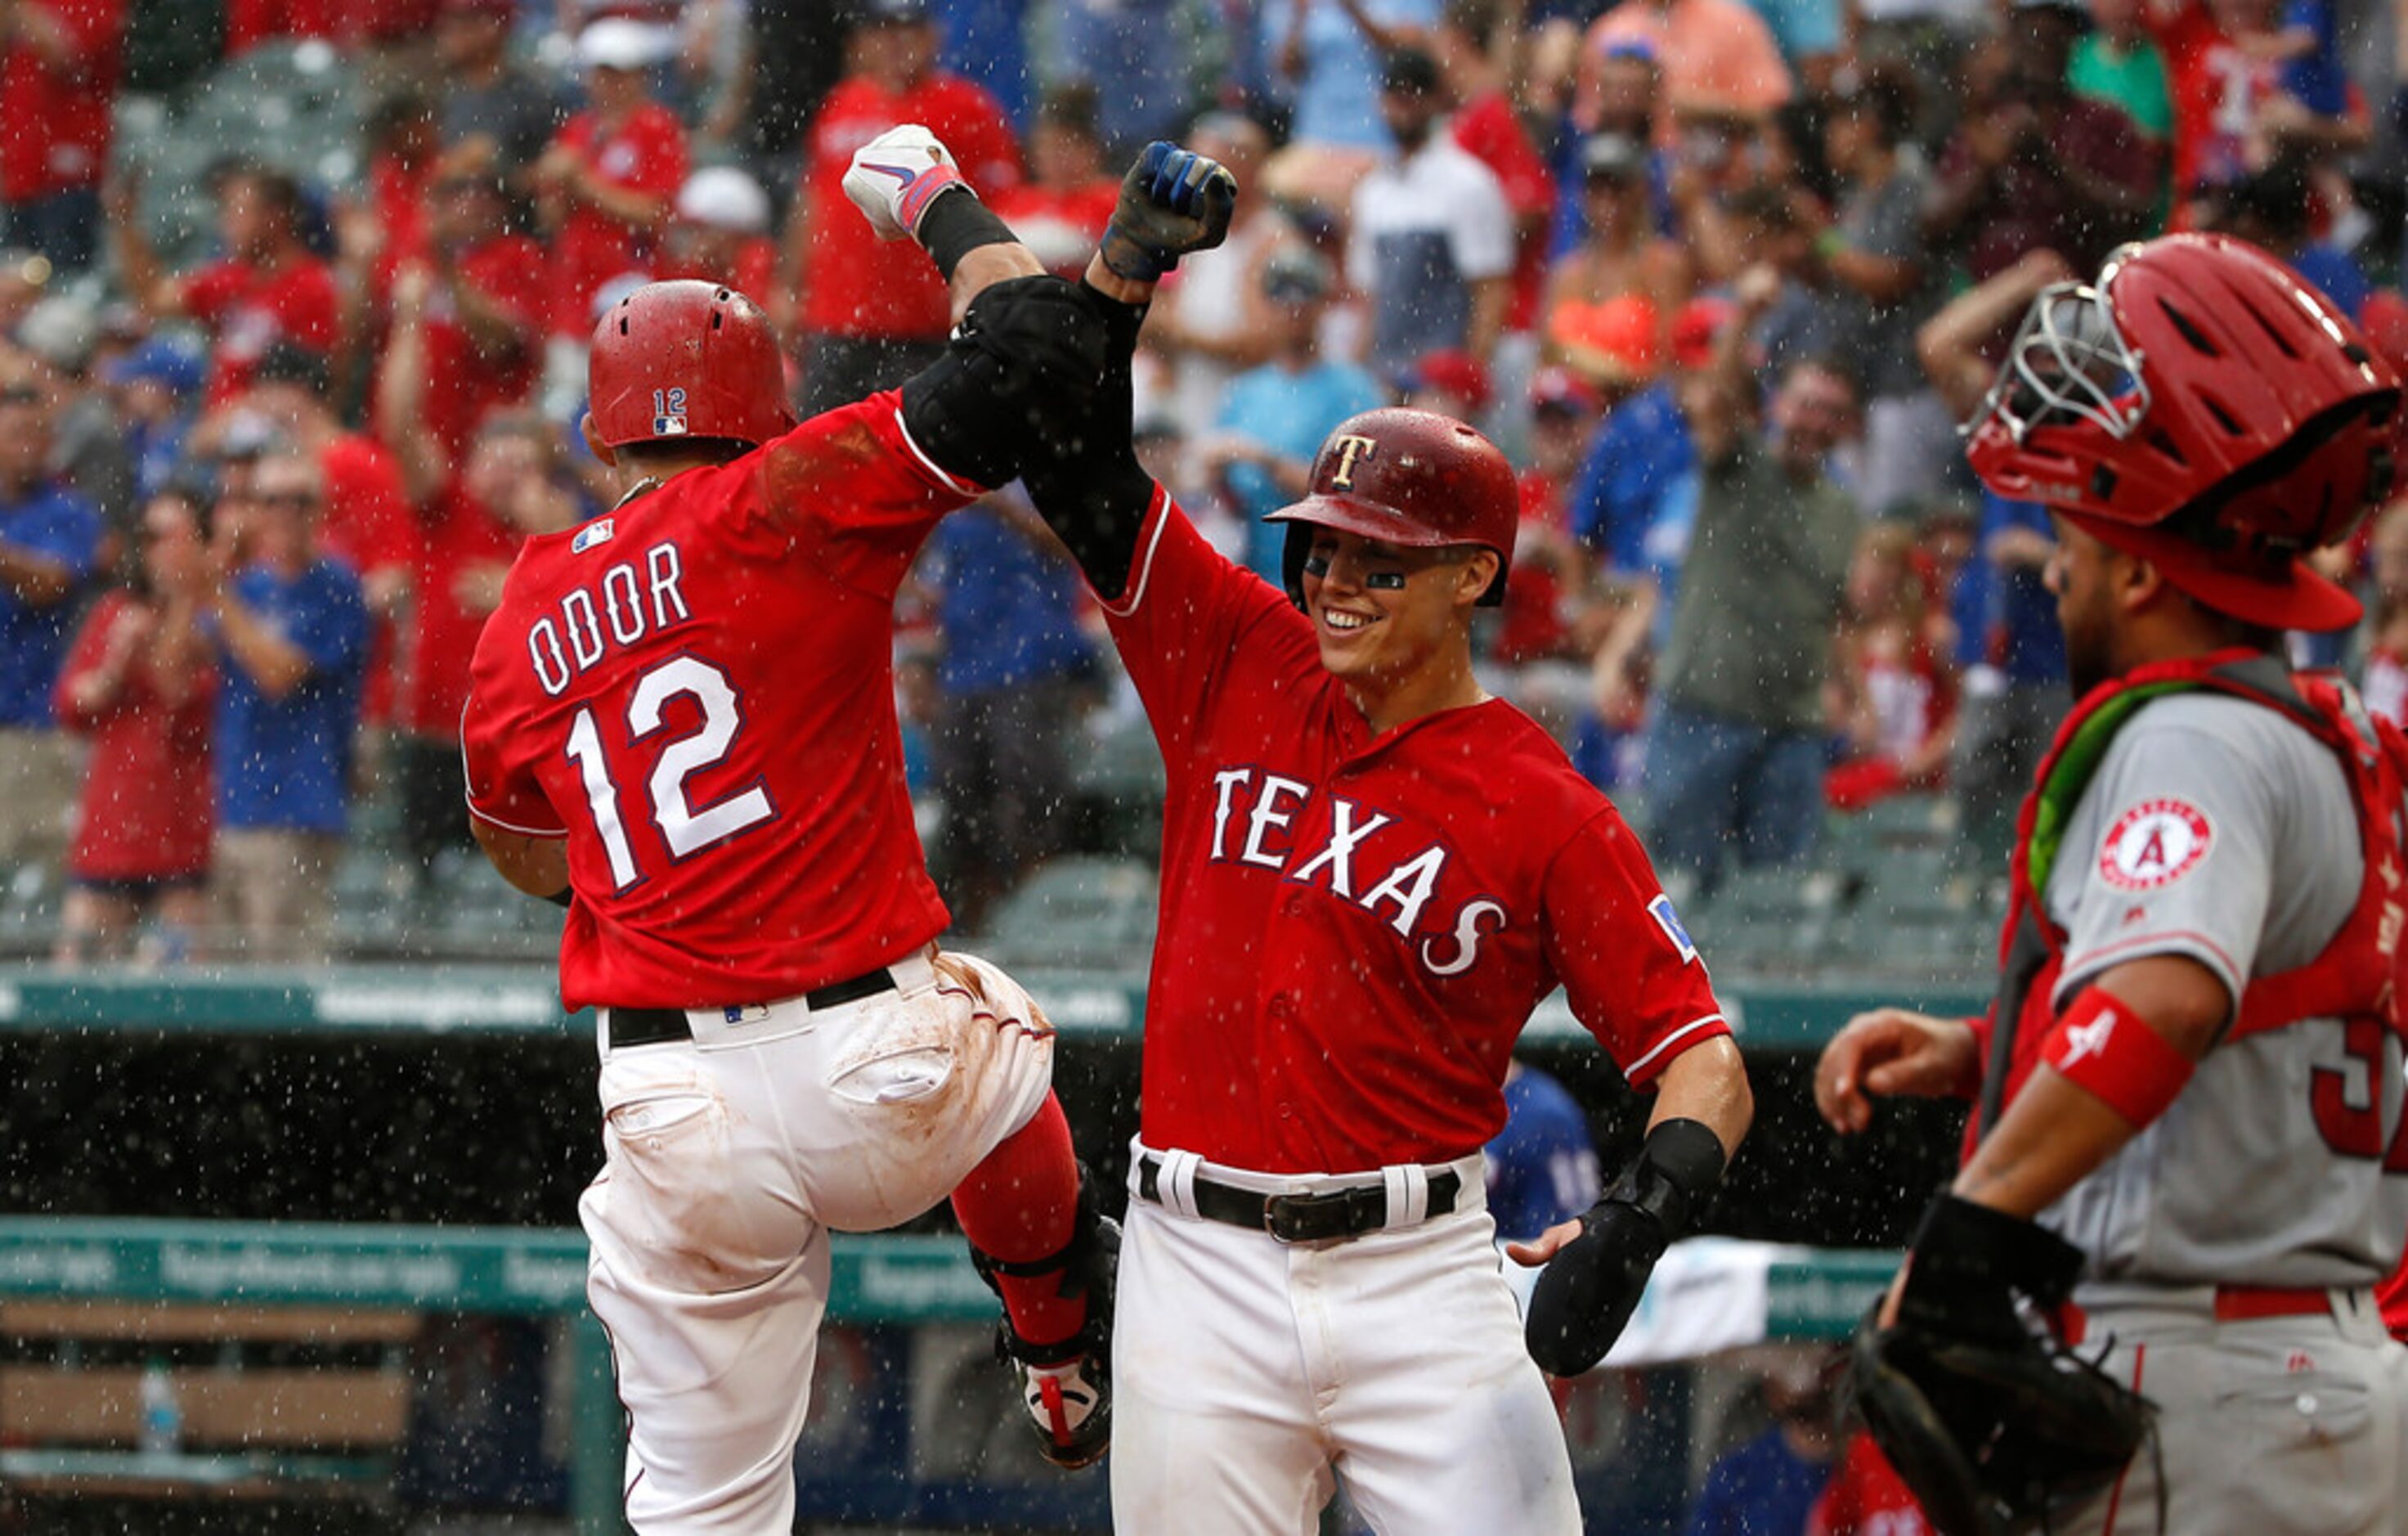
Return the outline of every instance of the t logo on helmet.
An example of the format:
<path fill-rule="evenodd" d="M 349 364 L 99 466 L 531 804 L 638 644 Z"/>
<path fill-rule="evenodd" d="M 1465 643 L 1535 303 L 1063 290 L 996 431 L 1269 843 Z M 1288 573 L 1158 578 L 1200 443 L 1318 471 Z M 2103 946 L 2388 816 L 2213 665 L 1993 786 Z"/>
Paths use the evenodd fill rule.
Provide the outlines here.
<path fill-rule="evenodd" d="M 1357 462 L 1372 455 L 1379 446 L 1376 440 L 1368 437 L 1349 435 L 1337 439 L 1335 443 L 1337 461 L 1331 479 L 1331 487 L 1340 490 L 1353 490 L 1353 474 Z"/>

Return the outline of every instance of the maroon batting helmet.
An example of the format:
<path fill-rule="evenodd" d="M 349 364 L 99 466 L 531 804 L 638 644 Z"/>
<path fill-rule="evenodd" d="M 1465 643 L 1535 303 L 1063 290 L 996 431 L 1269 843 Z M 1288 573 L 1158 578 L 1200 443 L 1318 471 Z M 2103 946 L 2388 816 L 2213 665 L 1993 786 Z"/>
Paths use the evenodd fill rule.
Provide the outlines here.
<path fill-rule="evenodd" d="M 1476 429 L 1446 416 L 1398 407 L 1361 412 L 1340 424 L 1324 442 L 1312 466 L 1310 493 L 1304 500 L 1268 515 L 1266 521 L 1288 524 L 1283 572 L 1289 596 L 1302 606 L 1302 568 L 1314 525 L 1335 528 L 1394 545 L 1428 548 L 1468 543 L 1491 549 L 1500 557 L 1498 572 L 1478 601 L 1484 606 L 1501 605 L 1519 518 L 1519 495 L 1513 472 L 1501 452 Z"/>
<path fill-rule="evenodd" d="M 1970 462 L 1986 485 L 2003 496 L 2042 502 L 2104 543 L 2156 563 L 2169 582 L 2208 608 L 2261 626 L 2319 630 L 2346 627 L 2361 615 L 2358 599 L 2309 568 L 2300 556 L 2346 538 L 2391 483 L 2390 423 L 2401 403 L 2401 377 L 2346 316 L 2285 264 L 2255 246 L 2227 237 L 2178 235 L 2120 249 L 2092 284 L 2057 283 L 2038 294 L 1971 432 Z"/>
<path fill-rule="evenodd" d="M 782 358 L 769 322 L 756 304 L 733 289 L 705 281 L 691 280 L 647 283 L 607 310 L 595 330 L 589 361 L 589 408 L 597 438 L 610 446 L 676 438 L 719 438 L 757 445 L 790 430 L 796 420 L 787 407 Z"/>

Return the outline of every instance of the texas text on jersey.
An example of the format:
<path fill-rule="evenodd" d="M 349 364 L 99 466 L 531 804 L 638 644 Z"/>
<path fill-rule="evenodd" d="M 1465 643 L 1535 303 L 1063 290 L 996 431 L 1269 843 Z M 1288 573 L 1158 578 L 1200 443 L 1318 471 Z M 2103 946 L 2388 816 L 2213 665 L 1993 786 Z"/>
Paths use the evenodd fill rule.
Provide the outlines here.
<path fill-rule="evenodd" d="M 1284 1173 L 1450 1160 L 1478 1149 L 1504 1122 L 1501 1084 L 1512 1042 L 1533 1009 L 1561 982 L 1574 1012 L 1635 1084 L 1645 1084 L 1680 1051 L 1727 1031 L 1705 972 L 1627 825 L 1538 725 L 1502 700 L 1438 712 L 1378 736 L 1320 661 L 1312 624 L 1279 591 L 1220 557 L 1168 498 L 1156 497 L 1127 588 L 1106 615 L 1163 743 L 1168 768 L 1162 920 L 1150 997 L 1142 1140 L 1236 1167 Z"/>

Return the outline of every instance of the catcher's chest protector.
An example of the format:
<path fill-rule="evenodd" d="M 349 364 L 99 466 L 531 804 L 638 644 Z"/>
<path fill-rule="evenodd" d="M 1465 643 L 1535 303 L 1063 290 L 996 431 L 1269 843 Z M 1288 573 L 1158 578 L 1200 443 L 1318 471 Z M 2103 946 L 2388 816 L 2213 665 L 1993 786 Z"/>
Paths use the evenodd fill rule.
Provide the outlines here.
<path fill-rule="evenodd" d="M 1991 1036 L 1979 1112 L 1967 1127 L 1968 1157 L 2039 1061 L 2042 1041 L 2055 1018 L 2053 1001 L 2066 935 L 2048 917 L 2043 897 L 2065 827 L 2118 730 L 2153 698 L 2204 688 L 2272 709 L 2333 751 L 2344 768 L 2366 869 L 2354 908 L 2325 950 L 2305 966 L 2248 979 L 2229 1040 L 2321 1016 L 2370 1020 L 2384 1029 L 2408 1036 L 2398 998 L 2405 981 L 2400 940 L 2408 893 L 2403 887 L 2402 784 L 2408 777 L 2408 739 L 2389 724 L 2363 714 L 2336 676 L 2291 672 L 2259 652 L 2230 651 L 2137 668 L 2085 696 L 2061 725 L 2022 809 L 2011 873 L 2011 914 L 2000 945 L 2000 983 L 1988 1020 Z"/>

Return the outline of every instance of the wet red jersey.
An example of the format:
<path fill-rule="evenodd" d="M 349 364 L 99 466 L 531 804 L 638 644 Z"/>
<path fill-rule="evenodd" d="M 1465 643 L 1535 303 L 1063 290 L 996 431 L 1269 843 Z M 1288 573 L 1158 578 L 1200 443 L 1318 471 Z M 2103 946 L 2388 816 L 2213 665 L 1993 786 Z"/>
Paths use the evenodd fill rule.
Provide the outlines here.
<path fill-rule="evenodd" d="M 575 900 L 566 925 L 561 969 L 564 1003 L 695 1007 L 776 1000 L 868 971 L 929 941 L 949 920 L 925 869 L 906 790 L 889 653 L 893 600 L 917 549 L 939 518 L 979 493 L 922 456 L 902 427 L 896 392 L 821 415 L 729 466 L 683 473 L 579 528 L 528 539 L 477 646 L 463 730 L 471 811 L 502 828 L 566 839 Z"/>
<path fill-rule="evenodd" d="M 1141 1136 L 1148 1146 L 1191 1150 L 1214 1162 L 1271 1172 L 1343 1172 L 1463 1156 L 1491 1139 L 1506 1118 L 1501 1087 L 1512 1046 L 1537 1005 L 1561 983 L 1572 1010 L 1635 1084 L 1645 1085 L 1681 1051 L 1728 1031 L 1706 973 L 1632 832 L 1541 726 L 1498 699 L 1423 717 L 1378 736 L 1321 662 L 1311 624 L 1280 592 L 1222 557 L 1158 492 L 1125 592 L 1104 610 L 1161 744 L 1168 770 L 1160 925 L 1147 1004 Z"/>

